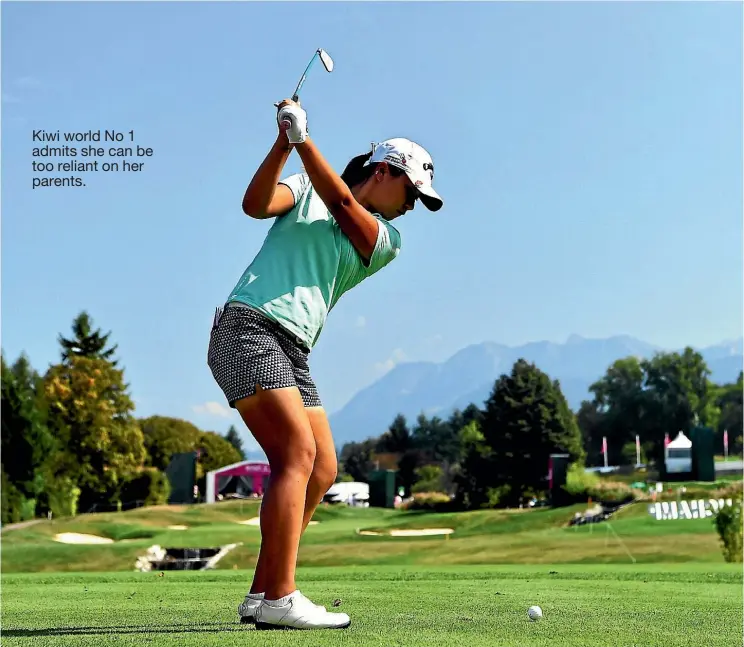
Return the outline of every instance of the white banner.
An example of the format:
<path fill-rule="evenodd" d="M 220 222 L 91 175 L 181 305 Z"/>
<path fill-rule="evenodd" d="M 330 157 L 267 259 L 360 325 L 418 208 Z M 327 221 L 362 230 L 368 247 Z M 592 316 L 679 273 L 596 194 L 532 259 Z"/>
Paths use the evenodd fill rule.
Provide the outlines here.
<path fill-rule="evenodd" d="M 679 519 L 694 519 L 712 517 L 724 506 L 730 506 L 733 504 L 732 499 L 698 499 L 700 500 L 684 501 L 658 502 L 648 506 L 649 514 L 653 516 L 658 520 Z"/>

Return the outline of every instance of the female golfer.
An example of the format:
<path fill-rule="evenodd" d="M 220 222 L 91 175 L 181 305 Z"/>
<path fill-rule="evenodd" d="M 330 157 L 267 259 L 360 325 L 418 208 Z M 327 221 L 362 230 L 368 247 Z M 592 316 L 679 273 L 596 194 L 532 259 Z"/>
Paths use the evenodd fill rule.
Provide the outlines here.
<path fill-rule="evenodd" d="M 276 218 L 258 254 L 232 290 L 224 307 L 217 309 L 210 337 L 208 364 L 229 405 L 237 410 L 268 458 L 271 474 L 260 512 L 261 545 L 252 586 L 239 610 L 242 622 L 254 622 L 259 629 L 292 628 L 347 628 L 351 622 L 347 614 L 330 612 L 314 604 L 296 589 L 295 572 L 300 538 L 337 473 L 336 454 L 329 424 L 308 368 L 308 355 L 317 341 L 328 314 L 343 294 L 388 264 L 400 252 L 400 234 L 389 222 L 412 209 L 418 199 L 432 212 L 441 208 L 443 202 L 432 187 L 433 163 L 425 149 L 404 138 L 391 139 L 373 147 L 370 153 L 353 158 L 339 178 L 307 135 L 307 115 L 299 104 L 286 99 L 278 105 L 279 136 L 246 189 L 242 205 L 245 213 L 256 219 Z M 293 147 L 298 152 L 307 174 L 296 174 L 280 181 L 280 175 Z"/>

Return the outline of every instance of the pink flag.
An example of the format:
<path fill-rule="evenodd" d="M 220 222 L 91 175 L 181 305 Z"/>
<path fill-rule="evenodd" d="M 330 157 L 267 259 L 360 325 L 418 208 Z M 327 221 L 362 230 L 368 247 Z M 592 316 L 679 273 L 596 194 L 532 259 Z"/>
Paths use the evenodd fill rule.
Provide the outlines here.
<path fill-rule="evenodd" d="M 727 430 L 724 430 L 723 439 L 724 448 L 727 453 L 728 450 L 728 435 Z"/>
<path fill-rule="evenodd" d="M 669 435 L 668 433 L 667 433 L 665 433 L 664 444 L 665 449 L 670 442 Z"/>
<path fill-rule="evenodd" d="M 636 447 L 639 452 L 640 450 L 640 440 L 639 435 L 636 435 Z"/>
<path fill-rule="evenodd" d="M 602 452 L 606 457 L 607 453 L 607 442 L 606 437 L 603 437 L 602 450 Z"/>

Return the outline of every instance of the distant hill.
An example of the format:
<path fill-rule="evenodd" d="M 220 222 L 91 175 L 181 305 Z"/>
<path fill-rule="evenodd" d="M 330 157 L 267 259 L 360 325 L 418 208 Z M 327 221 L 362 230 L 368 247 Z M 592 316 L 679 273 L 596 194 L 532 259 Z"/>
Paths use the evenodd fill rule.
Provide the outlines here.
<path fill-rule="evenodd" d="M 564 344 L 549 342 L 535 342 L 515 347 L 488 342 L 467 346 L 442 363 L 424 362 L 402 363 L 371 385 L 361 390 L 342 408 L 329 417 L 338 449 L 346 442 L 363 440 L 367 437 L 381 435 L 397 414 L 402 413 L 411 422 L 421 413 L 445 417 L 455 409 L 474 403 L 480 406 L 489 395 L 495 381 L 501 374 L 509 372 L 517 359 L 523 358 L 534 363 L 551 377 L 560 381 L 562 389 L 572 409 L 577 410 L 582 400 L 587 399 L 589 386 L 604 374 L 608 366 L 616 360 L 627 356 L 648 357 L 663 349 L 628 336 L 616 336 L 605 339 L 588 339 L 572 334 Z M 720 383 L 734 381 L 742 367 L 742 338 L 701 349 L 711 371 L 713 380 Z"/>

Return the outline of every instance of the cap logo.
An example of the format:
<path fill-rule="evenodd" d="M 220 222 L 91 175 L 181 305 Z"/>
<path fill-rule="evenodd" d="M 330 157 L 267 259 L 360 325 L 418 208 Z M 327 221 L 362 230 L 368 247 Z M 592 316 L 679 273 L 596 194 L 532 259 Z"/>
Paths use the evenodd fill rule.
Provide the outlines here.
<path fill-rule="evenodd" d="M 424 163 L 423 166 L 424 171 L 430 171 L 431 180 L 433 181 L 434 173 L 434 168 L 433 163 Z"/>
<path fill-rule="evenodd" d="M 403 166 L 407 166 L 406 154 L 397 152 L 388 153 L 385 157 L 385 161 L 393 162 L 393 163 L 402 165 Z"/>

